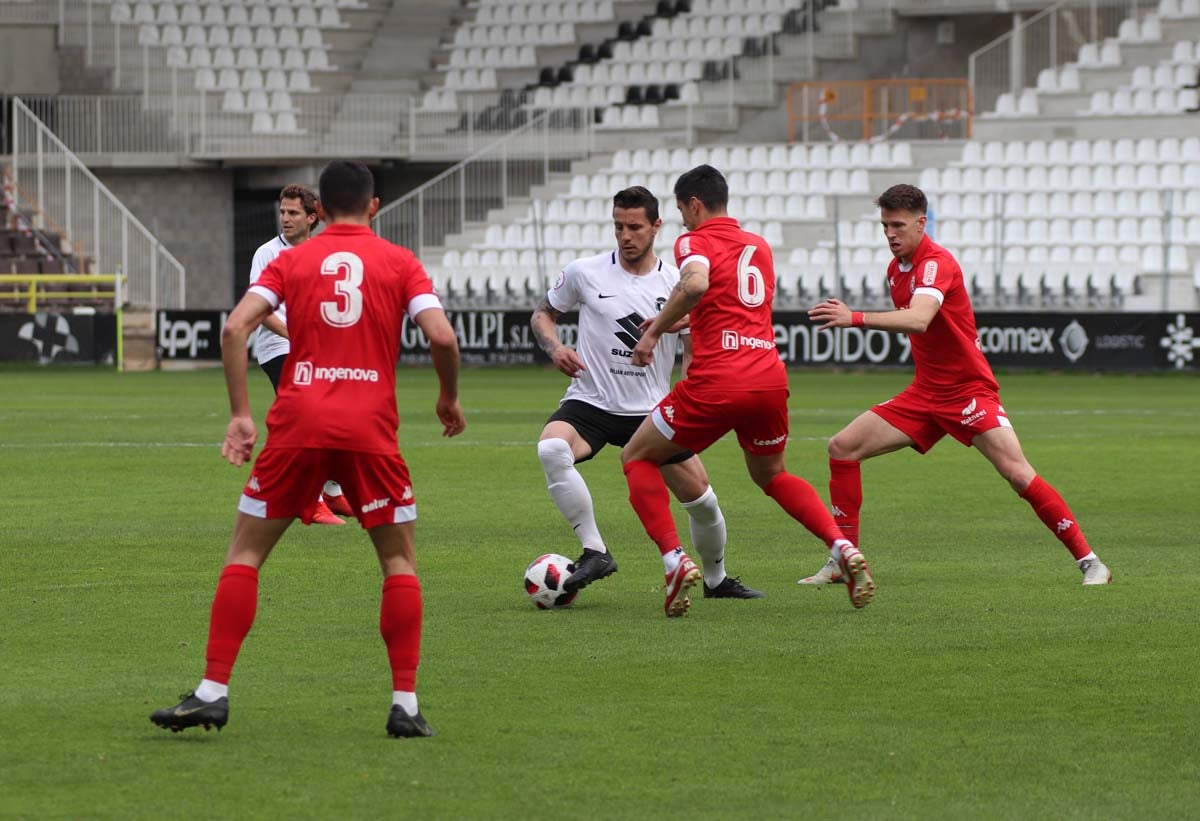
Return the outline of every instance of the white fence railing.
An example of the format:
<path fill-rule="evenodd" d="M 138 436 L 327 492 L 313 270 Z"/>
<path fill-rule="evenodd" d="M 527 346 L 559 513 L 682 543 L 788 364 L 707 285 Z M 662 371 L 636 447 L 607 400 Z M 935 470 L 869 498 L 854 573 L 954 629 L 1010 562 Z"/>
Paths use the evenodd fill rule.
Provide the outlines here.
<path fill-rule="evenodd" d="M 75 155 L 22 101 L 14 97 L 11 103 L 12 199 L 17 211 L 27 213 L 36 230 L 63 234 L 66 244 L 63 251 L 80 262 L 80 273 L 121 274 L 127 276 L 126 303 L 151 308 L 182 308 L 185 303 L 185 271 L 181 264 Z"/>
<path fill-rule="evenodd" d="M 553 172 L 568 171 L 571 157 L 582 158 L 591 154 L 593 133 L 590 110 L 559 109 L 542 113 L 529 122 L 381 209 L 374 222 L 375 230 L 380 236 L 410 249 L 420 257 L 430 247 L 442 246 L 449 235 L 464 232 L 485 222 L 490 211 L 508 206 L 515 199 L 528 197 L 534 187 L 545 183 Z M 575 129 L 565 128 L 574 122 Z"/>
<path fill-rule="evenodd" d="M 1060 0 L 1042 11 L 1017 23 L 1012 30 L 972 53 L 967 64 L 976 113 L 993 112 L 1000 94 L 1018 95 L 1022 89 L 1035 85 L 1039 72 L 1077 60 L 1081 46 L 1115 36 L 1122 22 L 1158 8 L 1158 0 Z"/>

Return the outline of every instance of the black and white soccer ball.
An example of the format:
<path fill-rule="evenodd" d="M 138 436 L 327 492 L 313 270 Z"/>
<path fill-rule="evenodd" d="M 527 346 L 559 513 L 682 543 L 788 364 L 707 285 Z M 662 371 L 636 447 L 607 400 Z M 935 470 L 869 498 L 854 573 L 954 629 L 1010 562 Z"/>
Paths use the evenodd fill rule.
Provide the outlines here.
<path fill-rule="evenodd" d="M 551 553 L 541 555 L 528 565 L 525 572 L 524 585 L 526 593 L 539 609 L 551 609 L 568 607 L 575 599 L 579 592 L 565 593 L 562 585 L 575 569 L 574 563 L 563 555 Z"/>

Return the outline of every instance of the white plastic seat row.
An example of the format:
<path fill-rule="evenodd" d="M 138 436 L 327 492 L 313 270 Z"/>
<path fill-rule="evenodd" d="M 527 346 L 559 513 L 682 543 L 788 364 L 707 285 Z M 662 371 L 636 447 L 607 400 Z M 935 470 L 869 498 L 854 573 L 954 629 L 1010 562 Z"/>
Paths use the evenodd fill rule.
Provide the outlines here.
<path fill-rule="evenodd" d="M 154 4 L 143 2 L 133 5 L 119 0 L 112 5 L 109 18 L 115 22 L 129 22 L 164 25 L 168 24 L 222 26 L 283 26 L 338 28 L 345 26 L 336 7 L 327 5 L 323 7 L 280 5 L 230 5 L 227 11 L 221 4 L 206 4 L 202 7 L 194 3 L 178 5 L 170 2 Z"/>
<path fill-rule="evenodd" d="M 456 29 L 453 46 L 560 45 L 567 45 L 575 42 L 574 24 L 569 22 L 544 22 L 536 23 L 497 25 L 463 25 Z"/>
<path fill-rule="evenodd" d="M 1094 165 L 1129 163 L 1161 163 L 1200 160 L 1200 137 L 1179 138 L 1175 137 L 1156 138 L 1147 137 L 1138 139 L 1123 138 L 1115 140 L 1101 139 L 1094 140 L 1080 139 L 1075 140 L 990 142 L 971 141 L 965 142 L 962 158 L 955 164 L 963 167 L 978 166 Z"/>
<path fill-rule="evenodd" d="M 663 40 L 650 37 L 643 37 L 631 42 L 627 41 L 618 41 L 612 45 L 613 59 L 600 62 L 596 66 L 612 66 L 632 61 L 646 61 L 667 59 L 674 60 L 704 60 L 715 59 L 740 52 L 741 39 L 722 34 L 710 37 L 699 37 Z"/>
<path fill-rule="evenodd" d="M 918 185 L 927 192 L 979 192 L 1016 191 L 1111 190 L 1167 189 L 1196 184 L 1200 177 L 1200 167 L 1195 161 L 1181 164 L 1145 165 L 1052 166 L 968 168 L 949 167 L 945 169 L 928 168 L 922 171 Z"/>
<path fill-rule="evenodd" d="M 282 90 L 273 91 L 269 94 L 264 90 L 253 90 L 243 94 L 240 90 L 230 89 L 225 91 L 222 102 L 222 111 L 236 113 L 244 112 L 253 113 L 261 111 L 272 113 L 294 112 L 295 108 L 290 93 Z"/>
<path fill-rule="evenodd" d="M 270 69 L 265 74 L 256 68 L 240 72 L 235 69 L 220 69 L 219 74 L 208 68 L 200 68 L 195 71 L 195 88 L 202 91 L 239 89 L 247 91 L 261 89 L 268 91 L 310 92 L 314 90 L 307 71 L 297 70 L 285 72 L 281 69 Z"/>
<path fill-rule="evenodd" d="M 654 105 L 612 105 L 603 110 L 601 121 L 596 128 L 657 128 L 659 124 L 658 107 Z"/>
<path fill-rule="evenodd" d="M 435 88 L 427 90 L 422 99 L 422 108 L 429 111 L 437 111 L 458 112 L 457 96 L 454 89 L 444 88 Z"/>
<path fill-rule="evenodd" d="M 171 46 L 168 51 L 167 65 L 178 68 L 215 68 L 306 69 L 310 71 L 328 71 L 334 68 L 329 64 L 327 54 L 324 49 L 311 49 L 306 52 L 299 48 L 283 51 L 274 47 L 257 49 L 253 47 L 242 47 L 235 52 L 231 47 L 218 47 L 211 49 L 205 46 L 195 46 L 189 51 L 184 46 Z"/>
<path fill-rule="evenodd" d="M 584 0 L 577 2 L 568 1 L 564 2 L 539 2 L 487 3 L 481 4 L 474 22 L 478 24 L 498 24 L 536 22 L 606 22 L 614 19 L 614 10 L 612 0 Z"/>
<path fill-rule="evenodd" d="M 1135 67 L 1131 75 L 1130 85 L 1135 89 L 1143 88 L 1158 89 L 1162 88 L 1177 89 L 1184 86 L 1195 84 L 1197 73 L 1195 65 L 1190 63 L 1183 63 L 1176 65 L 1164 62 L 1152 68 L 1145 65 Z"/>
<path fill-rule="evenodd" d="M 1127 18 L 1119 24 L 1116 38 L 1119 42 L 1135 44 L 1142 43 L 1159 43 L 1163 38 L 1161 23 L 1157 15 L 1151 14 L 1145 16 L 1140 22 L 1133 18 Z"/>
<path fill-rule="evenodd" d="M 537 66 L 536 54 L 532 45 L 517 46 L 456 47 L 451 50 L 449 66 L 453 68 L 479 67 L 505 68 Z"/>
<path fill-rule="evenodd" d="M 1008 117 L 1037 115 L 1039 111 L 1036 92 L 1032 89 L 1026 89 L 1017 97 L 1007 92 L 1003 93 L 997 98 L 995 111 L 982 116 Z"/>
<path fill-rule="evenodd" d="M 1189 188 L 1181 192 L 1171 190 L 1072 192 L 1061 191 L 1047 192 L 943 193 L 929 196 L 932 213 L 949 215 L 976 214 L 1000 218 L 1039 218 L 1070 217 L 1082 214 L 1099 214 L 1119 216 L 1159 216 L 1169 212 L 1181 217 L 1200 216 L 1200 188 Z"/>
<path fill-rule="evenodd" d="M 682 14 L 671 18 L 657 17 L 652 24 L 651 37 L 657 40 L 665 40 L 721 36 L 761 36 L 782 30 L 782 14 L 777 12 L 758 14 L 751 12 L 735 11 L 730 13 L 712 15 Z"/>
<path fill-rule="evenodd" d="M 491 68 L 474 69 L 468 68 L 466 69 L 451 69 L 446 72 L 445 87 L 452 90 L 485 90 L 497 88 L 497 80 L 495 70 Z"/>
<path fill-rule="evenodd" d="M 1183 19 L 1200 17 L 1200 0 L 1160 0 L 1157 10 L 1158 17 L 1162 19 Z"/>
<path fill-rule="evenodd" d="M 252 134 L 267 135 L 292 135 L 305 133 L 298 125 L 295 115 L 289 112 L 283 112 L 273 116 L 266 112 L 258 112 L 253 115 L 251 130 Z"/>
<path fill-rule="evenodd" d="M 572 86 L 588 86 L 618 84 L 643 85 L 669 82 L 680 83 L 689 80 L 699 80 L 703 72 L 703 65 L 695 60 L 679 59 L 618 62 L 601 62 L 591 66 L 582 63 L 574 68 Z"/>
<path fill-rule="evenodd" d="M 318 49 L 325 47 L 320 30 L 312 27 L 301 29 L 290 27 L 260 27 L 253 30 L 246 26 L 235 27 L 191 25 L 184 29 L 174 24 L 159 26 L 145 23 L 138 30 L 138 45 L 181 45 L 191 47 L 195 46 L 266 47 Z"/>
<path fill-rule="evenodd" d="M 838 142 L 828 143 L 773 145 L 700 146 L 693 149 L 621 149 L 614 154 L 611 169 L 616 172 L 629 167 L 656 167 L 679 173 L 701 164 L 711 164 L 724 172 L 761 170 L 768 171 L 813 170 L 840 168 L 851 169 L 908 167 L 912 165 L 911 145 L 907 143 Z"/>
<path fill-rule="evenodd" d="M 1096 116 L 1122 116 L 1165 115 L 1178 114 L 1197 107 L 1200 103 L 1196 89 L 1178 89 L 1162 88 L 1155 90 L 1147 88 L 1131 89 L 1122 88 L 1112 92 L 1101 90 L 1094 92 L 1091 96 L 1088 109 L 1078 113 Z"/>

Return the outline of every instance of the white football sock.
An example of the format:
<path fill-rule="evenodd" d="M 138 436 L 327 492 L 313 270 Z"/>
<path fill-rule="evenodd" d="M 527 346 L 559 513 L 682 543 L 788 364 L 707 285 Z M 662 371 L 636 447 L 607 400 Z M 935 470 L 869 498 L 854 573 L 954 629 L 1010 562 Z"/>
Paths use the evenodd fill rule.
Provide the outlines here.
<path fill-rule="evenodd" d="M 324 494 L 331 496 L 338 496 L 343 494 L 342 488 L 338 482 L 329 479 L 324 486 Z"/>
<path fill-rule="evenodd" d="M 710 485 L 701 496 L 692 502 L 682 503 L 689 517 L 689 526 L 692 543 L 701 559 L 705 584 L 710 588 L 716 588 L 726 577 L 724 562 L 724 554 L 726 539 L 726 524 L 715 493 Z"/>
<path fill-rule="evenodd" d="M 843 539 L 837 539 L 830 548 L 831 557 L 836 561 L 841 561 L 843 548 L 847 548 L 854 549 L 854 545 L 849 540 Z"/>
<path fill-rule="evenodd" d="M 574 458 L 570 445 L 563 439 L 556 438 L 539 441 L 537 450 L 545 475 L 550 495 L 560 512 L 571 525 L 584 548 L 602 552 L 607 552 L 595 521 L 592 499 L 586 483 L 574 464 Z"/>
<path fill-rule="evenodd" d="M 227 697 L 228 691 L 228 685 L 218 683 L 208 679 L 202 679 L 201 683 L 195 690 L 194 694 L 196 698 L 206 702 L 213 702 L 223 697 Z"/>
<path fill-rule="evenodd" d="M 662 555 L 666 575 L 669 575 L 674 572 L 680 563 L 684 554 L 683 548 L 679 547 Z"/>
<path fill-rule="evenodd" d="M 1077 566 L 1082 567 L 1084 563 L 1093 560 L 1099 560 L 1094 551 L 1081 558 L 1076 561 Z"/>
<path fill-rule="evenodd" d="M 398 705 L 410 716 L 416 715 L 418 711 L 418 702 L 415 692 L 394 690 L 392 704 Z"/>

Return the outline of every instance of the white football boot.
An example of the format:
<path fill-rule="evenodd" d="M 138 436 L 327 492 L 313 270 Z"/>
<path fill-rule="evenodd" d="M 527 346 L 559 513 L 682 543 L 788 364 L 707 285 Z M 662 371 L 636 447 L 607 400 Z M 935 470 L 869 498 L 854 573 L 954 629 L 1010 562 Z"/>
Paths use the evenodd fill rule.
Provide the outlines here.
<path fill-rule="evenodd" d="M 843 574 L 838 562 L 831 557 L 826 563 L 818 572 L 811 576 L 800 579 L 796 584 L 805 585 L 821 585 L 839 583 L 844 583 L 845 581 Z"/>
<path fill-rule="evenodd" d="M 1085 560 L 1078 565 L 1083 574 L 1083 579 L 1082 584 L 1086 586 L 1091 585 L 1103 585 L 1112 583 L 1112 574 L 1108 567 L 1097 558 Z"/>

